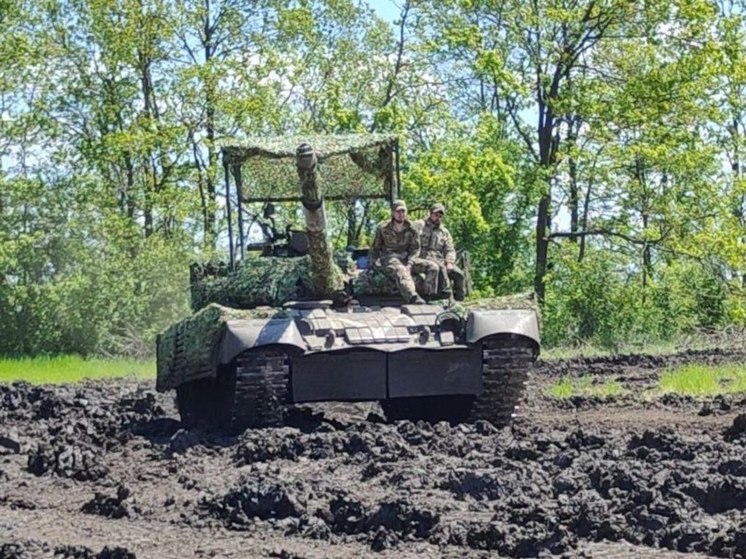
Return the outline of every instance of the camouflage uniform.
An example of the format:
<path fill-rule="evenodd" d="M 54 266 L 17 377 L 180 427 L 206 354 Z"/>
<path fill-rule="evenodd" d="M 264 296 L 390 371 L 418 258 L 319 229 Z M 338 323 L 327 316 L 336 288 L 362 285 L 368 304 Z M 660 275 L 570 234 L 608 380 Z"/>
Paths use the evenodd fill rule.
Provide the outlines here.
<path fill-rule="evenodd" d="M 396 282 L 398 289 L 405 301 L 414 302 L 419 299 L 411 272 L 413 267 L 417 270 L 421 270 L 433 278 L 437 278 L 438 269 L 429 263 L 418 258 L 420 249 L 418 232 L 414 229 L 411 222 L 406 219 L 402 222 L 403 228 L 398 232 L 395 227 L 395 222 L 393 218 L 378 224 L 370 254 L 370 262 L 375 263 L 380 257 L 380 266 L 387 276 L 392 277 Z"/>
<path fill-rule="evenodd" d="M 452 237 L 447 228 L 441 224 L 435 224 L 429 218 L 418 222 L 414 225 L 420 234 L 420 258 L 438 264 L 438 274 L 436 291 L 445 295 L 451 296 L 451 288 L 453 297 L 457 300 L 463 300 L 465 295 L 464 286 L 465 281 L 464 272 L 455 265 L 456 253 Z M 442 204 L 434 204 L 431 211 L 444 211 Z M 447 271 L 446 264 L 453 264 L 452 270 Z"/>

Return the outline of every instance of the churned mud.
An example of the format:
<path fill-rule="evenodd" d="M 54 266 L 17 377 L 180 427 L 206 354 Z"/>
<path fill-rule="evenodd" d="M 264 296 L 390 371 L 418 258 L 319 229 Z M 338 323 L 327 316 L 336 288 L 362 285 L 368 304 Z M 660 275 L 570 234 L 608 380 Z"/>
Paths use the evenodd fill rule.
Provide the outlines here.
<path fill-rule="evenodd" d="M 66 557 L 71 558 L 264 557 L 286 558 L 409 557 L 746 557 L 746 395 L 699 400 L 676 396 L 652 398 L 646 395 L 666 366 L 688 361 L 743 362 L 746 353 L 716 350 L 663 357 L 635 356 L 558 361 L 540 364 L 534 373 L 519 416 L 511 428 L 500 430 L 485 422 L 457 425 L 402 422 L 386 424 L 376 404 L 327 404 L 294 410 L 288 427 L 249 431 L 231 438 L 182 429 L 170 394 L 156 394 L 149 386 L 127 382 L 101 382 L 50 388 L 22 384 L 0 385 L 0 558 Z M 567 375 L 619 382 L 627 392 L 614 398 L 578 397 L 557 402 L 546 395 L 548 386 Z"/>

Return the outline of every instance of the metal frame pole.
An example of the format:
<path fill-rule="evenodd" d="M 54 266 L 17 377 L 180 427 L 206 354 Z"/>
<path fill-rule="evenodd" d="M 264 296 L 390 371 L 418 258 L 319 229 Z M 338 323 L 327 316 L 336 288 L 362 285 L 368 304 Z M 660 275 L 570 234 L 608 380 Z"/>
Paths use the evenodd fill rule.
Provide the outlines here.
<path fill-rule="evenodd" d="M 237 218 L 240 247 L 239 246 L 239 251 L 242 261 L 244 256 L 245 241 L 243 223 L 243 201 L 242 194 L 243 188 L 241 170 L 241 165 L 234 165 L 233 168 L 234 182 L 236 186 L 237 214 Z"/>
<path fill-rule="evenodd" d="M 230 175 L 229 164 L 226 156 L 224 152 L 223 157 L 223 163 L 225 183 L 226 210 L 228 230 L 229 250 L 229 258 L 231 271 L 235 268 L 235 259 L 233 241 L 233 234 L 232 211 L 230 197 Z"/>
<path fill-rule="evenodd" d="M 392 196 L 392 198 L 401 198 L 400 166 L 399 142 L 398 137 L 394 143 L 395 174 L 396 190 L 395 195 Z"/>

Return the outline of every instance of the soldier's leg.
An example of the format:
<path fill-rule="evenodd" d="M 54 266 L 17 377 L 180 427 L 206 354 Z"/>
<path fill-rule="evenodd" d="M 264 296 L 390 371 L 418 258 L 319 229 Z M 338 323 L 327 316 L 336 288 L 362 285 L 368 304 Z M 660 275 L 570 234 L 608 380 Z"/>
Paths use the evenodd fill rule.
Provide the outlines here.
<path fill-rule="evenodd" d="M 432 291 L 432 287 L 426 280 L 422 282 L 416 277 L 420 274 L 423 274 L 425 271 L 424 261 L 420 259 L 416 258 L 411 260 L 411 274 L 415 280 L 415 284 L 418 288 L 417 291 L 422 295 L 429 295 Z"/>
<path fill-rule="evenodd" d="M 437 295 L 439 292 L 439 265 L 432 261 L 420 258 L 413 258 L 411 264 L 411 270 L 413 274 L 424 274 L 424 287 L 422 295 L 430 296 L 431 295 Z"/>
<path fill-rule="evenodd" d="M 438 276 L 439 292 L 443 297 L 452 298 L 452 287 L 448 272 L 444 264 L 439 264 L 438 269 Z"/>
<path fill-rule="evenodd" d="M 426 261 L 426 265 L 425 276 L 427 285 L 431 286 L 431 294 L 437 296 L 439 293 L 440 281 L 439 283 L 440 273 L 440 266 L 438 263 L 430 261 Z"/>
<path fill-rule="evenodd" d="M 397 258 L 391 257 L 384 264 L 384 269 L 389 276 L 394 278 L 398 288 L 403 298 L 406 302 L 410 302 L 419 297 L 416 292 L 415 284 L 410 272 L 409 268 L 405 265 Z"/>
<path fill-rule="evenodd" d="M 453 295 L 456 300 L 461 301 L 465 298 L 465 277 L 464 273 L 461 269 L 456 266 L 448 273 L 451 283 L 453 291 Z"/>

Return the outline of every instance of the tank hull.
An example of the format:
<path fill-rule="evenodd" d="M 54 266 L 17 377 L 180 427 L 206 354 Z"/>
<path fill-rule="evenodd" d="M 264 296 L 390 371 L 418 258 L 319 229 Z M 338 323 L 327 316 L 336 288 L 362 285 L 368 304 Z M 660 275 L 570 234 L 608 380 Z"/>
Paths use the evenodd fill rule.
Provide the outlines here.
<path fill-rule="evenodd" d="M 363 307 L 329 308 L 327 303 L 307 303 L 277 311 L 241 311 L 213 305 L 172 328 L 158 339 L 158 390 L 178 389 L 183 396 L 185 413 L 193 424 L 212 416 L 200 408 L 200 393 L 219 407 L 230 406 L 232 418 L 216 418 L 217 426 L 228 424 L 231 431 L 262 424 L 277 424 L 277 413 L 252 415 L 242 408 L 254 408 L 269 397 L 279 406 L 296 403 L 330 401 L 390 401 L 390 416 L 405 417 L 407 407 L 432 413 L 431 405 L 419 405 L 438 398 L 439 406 L 449 407 L 446 398 L 460 398 L 469 404 L 462 420 L 468 418 L 483 395 L 509 391 L 516 402 L 524 380 L 523 371 L 533 363 L 539 347 L 537 314 L 531 309 L 504 309 L 468 310 L 459 314 L 440 305 L 407 305 L 379 308 Z M 507 358 L 497 380 L 485 376 L 492 356 L 489 344 L 501 339 L 500 359 Z M 512 363 L 511 348 L 521 347 L 525 351 Z M 512 387 L 511 371 L 517 371 L 519 388 Z M 246 366 L 247 360 L 266 364 Z M 482 415 L 473 419 L 489 417 L 489 409 Z"/>

